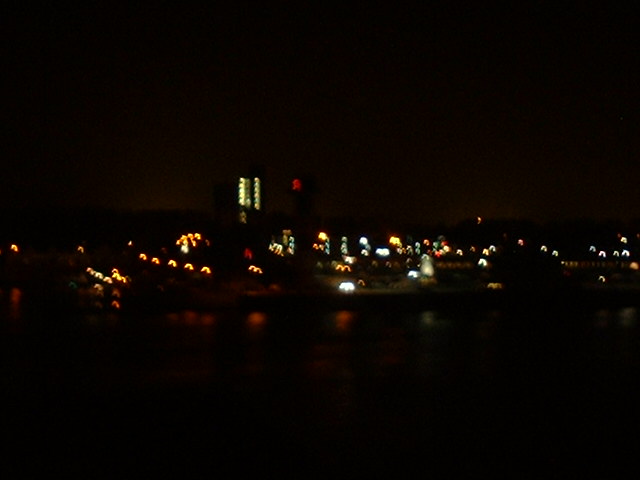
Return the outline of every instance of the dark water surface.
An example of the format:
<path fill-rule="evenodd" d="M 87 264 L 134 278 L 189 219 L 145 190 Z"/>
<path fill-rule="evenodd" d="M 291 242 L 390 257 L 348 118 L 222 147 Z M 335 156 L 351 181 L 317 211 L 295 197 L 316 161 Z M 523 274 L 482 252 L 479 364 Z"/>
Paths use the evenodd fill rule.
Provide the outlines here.
<path fill-rule="evenodd" d="M 123 477 L 161 473 L 182 478 L 194 475 L 231 477 L 247 473 L 293 477 L 396 477 L 498 474 L 515 478 L 618 477 L 623 468 L 638 463 L 640 358 L 639 311 L 634 307 L 605 309 L 551 308 L 476 311 L 471 305 L 420 311 L 396 309 L 325 312 L 313 306 L 269 312 L 192 312 L 140 315 L 105 313 L 56 315 L 15 288 L 0 292 L 3 403 L 2 420 L 5 466 L 20 474 L 78 472 L 85 475 Z"/>

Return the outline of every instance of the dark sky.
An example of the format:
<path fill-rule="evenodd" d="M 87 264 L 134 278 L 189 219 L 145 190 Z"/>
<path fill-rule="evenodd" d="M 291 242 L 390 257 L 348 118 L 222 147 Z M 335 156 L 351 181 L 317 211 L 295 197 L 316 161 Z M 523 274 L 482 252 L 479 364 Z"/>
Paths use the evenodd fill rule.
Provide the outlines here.
<path fill-rule="evenodd" d="M 241 175 L 252 163 L 266 166 L 269 210 L 290 210 L 289 180 L 297 175 L 314 175 L 318 184 L 317 207 L 320 215 L 374 215 L 425 222 L 458 220 L 471 217 L 515 217 L 542 220 L 579 217 L 638 219 L 640 207 L 637 185 L 640 178 L 640 148 L 638 119 L 640 76 L 638 11 L 606 7 L 558 6 L 556 2 L 513 3 L 519 6 L 469 7 L 458 2 L 375 3 L 357 2 L 338 7 L 318 1 L 313 7 L 299 1 L 251 5 L 227 1 L 234 6 L 159 2 L 117 8 L 111 1 L 99 6 L 53 2 L 36 7 L 16 1 L 2 13 L 3 159 L 0 200 L 10 206 L 98 206 L 139 209 L 168 208 L 211 209 L 213 185 Z"/>

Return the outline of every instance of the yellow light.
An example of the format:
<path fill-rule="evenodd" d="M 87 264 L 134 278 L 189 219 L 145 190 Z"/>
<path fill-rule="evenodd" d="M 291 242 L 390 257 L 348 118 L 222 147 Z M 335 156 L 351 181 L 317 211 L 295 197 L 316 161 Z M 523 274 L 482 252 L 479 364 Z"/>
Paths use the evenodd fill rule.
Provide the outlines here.
<path fill-rule="evenodd" d="M 77 250 L 79 253 L 84 253 L 84 250 L 83 246 L 79 246 L 78 245 Z"/>
<path fill-rule="evenodd" d="M 139 256 L 140 259 L 144 261 L 148 260 L 147 259 L 147 255 L 143 253 L 140 253 Z"/>
<path fill-rule="evenodd" d="M 19 252 L 19 249 L 17 245 L 16 244 L 12 244 L 10 247 L 10 250 L 17 253 Z"/>
<path fill-rule="evenodd" d="M 390 244 L 397 247 L 401 247 L 402 245 L 402 244 L 399 237 L 395 236 L 391 236 L 389 240 L 389 244 Z"/>
<path fill-rule="evenodd" d="M 174 260 L 172 259 L 168 261 L 168 265 L 172 267 L 177 267 L 177 262 Z"/>
<path fill-rule="evenodd" d="M 183 268 L 187 270 L 194 270 L 194 268 L 192 264 L 188 263 L 186 264 L 185 264 Z"/>
<path fill-rule="evenodd" d="M 327 241 L 329 237 L 328 236 L 325 232 L 320 232 L 318 235 L 318 239 L 322 241 Z"/>
<path fill-rule="evenodd" d="M 159 258 L 155 257 L 153 257 L 151 261 L 153 263 L 159 265 L 160 263 L 160 262 Z"/>
<path fill-rule="evenodd" d="M 205 266 L 203 266 L 200 271 L 202 273 L 207 274 L 211 274 L 211 269 L 209 267 Z"/>

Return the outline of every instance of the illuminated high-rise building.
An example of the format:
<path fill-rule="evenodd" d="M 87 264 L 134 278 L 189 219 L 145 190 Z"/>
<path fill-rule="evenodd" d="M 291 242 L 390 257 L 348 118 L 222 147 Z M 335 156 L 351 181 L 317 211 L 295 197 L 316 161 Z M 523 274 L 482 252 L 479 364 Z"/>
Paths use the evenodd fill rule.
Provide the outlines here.
<path fill-rule="evenodd" d="M 264 211 L 263 186 L 263 178 L 262 169 L 254 168 L 250 176 L 241 177 L 238 179 L 237 194 L 237 201 L 239 209 L 239 221 L 242 223 L 247 223 L 249 218 L 257 213 Z"/>

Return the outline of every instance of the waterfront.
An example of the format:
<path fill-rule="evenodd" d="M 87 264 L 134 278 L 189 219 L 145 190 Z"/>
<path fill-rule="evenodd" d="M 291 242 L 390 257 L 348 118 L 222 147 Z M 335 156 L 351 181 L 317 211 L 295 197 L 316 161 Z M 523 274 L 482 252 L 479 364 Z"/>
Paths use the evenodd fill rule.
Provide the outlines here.
<path fill-rule="evenodd" d="M 215 473 L 231 467 L 236 474 L 253 472 L 306 477 L 331 473 L 341 476 L 379 474 L 406 476 L 416 467 L 426 474 L 501 473 L 519 477 L 560 476 L 589 472 L 605 478 L 635 460 L 638 393 L 636 386 L 640 365 L 639 311 L 635 307 L 501 310 L 447 307 L 417 311 L 371 309 L 328 311 L 307 306 L 275 311 L 174 312 L 143 315 L 112 312 L 79 313 L 57 318 L 18 289 L 2 290 L 3 388 L 7 401 L 2 414 L 3 434 L 10 445 L 11 465 L 24 472 L 78 471 L 82 473 L 124 475 L 158 470 L 180 476 L 197 469 Z"/>

